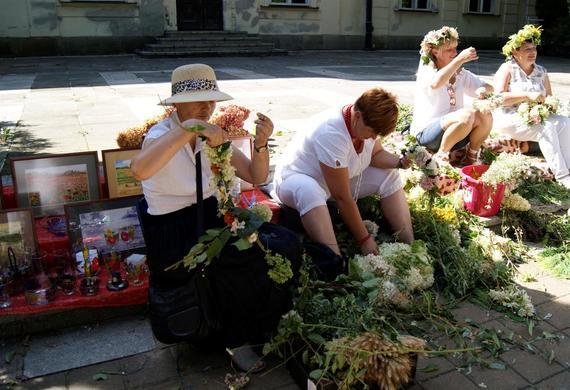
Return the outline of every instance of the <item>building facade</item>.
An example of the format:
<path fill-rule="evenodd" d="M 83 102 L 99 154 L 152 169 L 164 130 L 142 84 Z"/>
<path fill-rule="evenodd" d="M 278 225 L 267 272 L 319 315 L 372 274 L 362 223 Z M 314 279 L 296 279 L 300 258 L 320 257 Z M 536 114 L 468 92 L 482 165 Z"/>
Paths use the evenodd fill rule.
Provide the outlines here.
<path fill-rule="evenodd" d="M 457 27 L 463 40 L 480 47 L 498 48 L 506 37 L 527 23 L 536 21 L 535 0 L 255 0 L 0 0 L 0 56 L 17 55 L 84 54 L 130 52 L 167 31 L 185 31 L 204 30 L 257 33 L 265 40 L 275 42 L 278 47 L 286 49 L 360 49 L 364 47 L 368 1 L 371 6 L 372 46 L 379 49 L 416 49 L 424 32 L 446 25 Z"/>

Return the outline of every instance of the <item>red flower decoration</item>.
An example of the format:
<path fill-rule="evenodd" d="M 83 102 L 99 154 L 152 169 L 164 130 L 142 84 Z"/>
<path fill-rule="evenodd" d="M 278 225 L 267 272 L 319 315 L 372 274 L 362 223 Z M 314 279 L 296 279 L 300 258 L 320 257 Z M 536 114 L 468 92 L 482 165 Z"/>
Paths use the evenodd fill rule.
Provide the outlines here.
<path fill-rule="evenodd" d="M 230 212 L 228 210 L 224 216 L 224 222 L 228 225 L 232 225 L 233 221 L 235 220 L 235 216 Z"/>

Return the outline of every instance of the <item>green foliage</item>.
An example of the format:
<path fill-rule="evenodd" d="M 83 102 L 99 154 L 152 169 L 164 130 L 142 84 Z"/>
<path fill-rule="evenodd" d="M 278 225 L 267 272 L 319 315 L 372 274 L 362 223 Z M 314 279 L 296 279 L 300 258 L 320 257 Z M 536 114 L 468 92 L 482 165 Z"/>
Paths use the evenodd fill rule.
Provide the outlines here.
<path fill-rule="evenodd" d="M 529 201 L 533 201 L 544 204 L 560 204 L 564 201 L 570 198 L 570 191 L 558 183 L 552 180 L 544 180 L 537 174 L 535 174 L 523 181 L 516 190 L 517 193 Z"/>
<path fill-rule="evenodd" d="M 551 247 L 546 249 L 540 254 L 541 262 L 543 265 L 555 275 L 562 278 L 570 279 L 570 245 L 567 244 L 560 247 Z"/>
<path fill-rule="evenodd" d="M 412 122 L 413 116 L 413 106 L 403 103 L 398 105 L 399 110 L 397 122 L 396 126 L 395 131 L 400 133 L 404 133 L 409 131 Z"/>

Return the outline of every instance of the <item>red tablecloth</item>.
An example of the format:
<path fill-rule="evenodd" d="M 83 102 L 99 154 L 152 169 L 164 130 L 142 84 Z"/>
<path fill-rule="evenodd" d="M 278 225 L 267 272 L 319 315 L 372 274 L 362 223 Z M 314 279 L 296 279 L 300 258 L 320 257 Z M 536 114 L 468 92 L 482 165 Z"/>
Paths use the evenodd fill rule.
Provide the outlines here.
<path fill-rule="evenodd" d="M 245 208 L 254 203 L 258 203 L 267 205 L 271 210 L 273 212 L 273 216 L 271 220 L 272 223 L 277 223 L 279 219 L 279 214 L 280 208 L 279 204 L 269 197 L 267 195 L 257 188 L 242 192 L 241 197 L 242 202 L 240 206 Z"/>
<path fill-rule="evenodd" d="M 114 292 L 107 290 L 106 285 L 109 277 L 107 273 L 103 272 L 100 276 L 100 281 L 98 293 L 94 296 L 84 296 L 80 294 L 79 289 L 80 276 L 76 282 L 76 291 L 74 295 L 64 295 L 61 290 L 57 290 L 54 301 L 44 305 L 28 305 L 25 301 L 24 293 L 11 297 L 12 304 L 9 308 L 0 309 L 0 316 L 5 315 L 22 315 L 40 313 L 51 311 L 92 307 L 112 307 L 130 305 L 143 304 L 147 302 L 147 298 L 148 280 L 145 278 L 144 284 L 140 286 L 129 285 L 125 290 Z"/>

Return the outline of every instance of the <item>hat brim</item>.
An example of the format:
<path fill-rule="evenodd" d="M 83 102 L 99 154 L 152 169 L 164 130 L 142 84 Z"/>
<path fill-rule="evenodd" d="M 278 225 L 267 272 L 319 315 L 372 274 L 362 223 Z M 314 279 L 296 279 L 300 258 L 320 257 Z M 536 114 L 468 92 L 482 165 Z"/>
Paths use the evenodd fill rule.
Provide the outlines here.
<path fill-rule="evenodd" d="M 197 102 L 208 101 L 217 101 L 215 102 L 231 100 L 234 98 L 229 95 L 223 92 L 219 91 L 210 90 L 208 91 L 187 91 L 181 92 L 168 98 L 161 101 L 160 105 L 171 105 L 175 103 Z"/>

